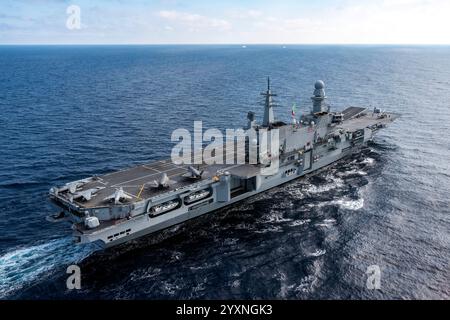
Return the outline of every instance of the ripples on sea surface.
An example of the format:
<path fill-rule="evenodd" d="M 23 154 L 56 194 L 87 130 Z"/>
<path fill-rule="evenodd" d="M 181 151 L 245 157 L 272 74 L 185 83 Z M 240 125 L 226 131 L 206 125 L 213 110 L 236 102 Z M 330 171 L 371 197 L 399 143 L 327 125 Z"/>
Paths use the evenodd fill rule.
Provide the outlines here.
<path fill-rule="evenodd" d="M 450 177 L 450 122 L 449 101 L 450 47 L 410 47 L 264 46 L 219 46 L 15 47 L 0 47 L 0 143 L 0 298 L 45 298 L 106 299 L 161 298 L 165 299 L 192 298 L 357 298 L 450 298 L 450 223 L 449 209 Z M 260 92 L 268 75 L 272 77 L 273 89 L 278 93 L 276 114 L 280 120 L 289 121 L 290 106 L 295 100 L 305 112 L 309 109 L 313 83 L 317 79 L 325 80 L 330 104 L 337 111 L 350 105 L 383 108 L 401 113 L 402 117 L 378 135 L 373 143 L 360 154 L 339 163 L 313 177 L 297 180 L 233 206 L 187 223 L 103 252 L 94 252 L 95 248 L 73 246 L 70 241 L 70 229 L 63 225 L 45 222 L 45 216 L 56 211 L 47 203 L 46 194 L 51 186 L 145 162 L 169 157 L 171 148 L 170 135 L 173 129 L 183 127 L 192 130 L 194 120 L 203 120 L 205 127 L 229 128 L 245 126 L 247 112 L 252 109 L 261 120 Z M 65 290 L 66 266 L 78 262 L 82 270 L 82 291 L 72 292 Z M 366 269 L 372 265 L 380 265 L 382 274 L 380 291 L 366 290 Z"/>

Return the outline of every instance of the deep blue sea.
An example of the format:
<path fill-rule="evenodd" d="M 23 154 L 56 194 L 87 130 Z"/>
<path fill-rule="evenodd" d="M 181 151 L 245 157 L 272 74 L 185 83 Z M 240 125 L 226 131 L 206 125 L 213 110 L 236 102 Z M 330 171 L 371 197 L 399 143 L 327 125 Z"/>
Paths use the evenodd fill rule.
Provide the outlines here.
<path fill-rule="evenodd" d="M 0 299 L 214 299 L 219 298 L 338 299 L 450 299 L 450 47 L 340 46 L 141 46 L 1 46 L 0 55 Z M 47 192 L 52 186 L 170 156 L 172 130 L 183 127 L 192 130 L 194 120 L 202 120 L 205 126 L 222 129 L 245 126 L 247 111 L 254 111 L 260 120 L 262 115 L 261 96 L 267 76 L 271 77 L 273 89 L 278 95 L 276 117 L 289 122 L 292 103 L 296 102 L 304 112 L 308 112 L 315 79 L 324 79 L 330 104 L 335 111 L 350 106 L 376 107 L 401 113 L 401 118 L 377 135 L 373 143 L 359 154 L 337 164 L 313 177 L 297 180 L 229 208 L 109 250 L 97 252 L 90 246 L 74 246 L 69 225 L 48 223 L 44 217 L 57 211 L 47 201 Z M 66 267 L 77 262 L 82 272 L 82 290 L 66 290 Z M 366 285 L 368 266 L 378 265 L 381 271 L 380 290 L 369 290 Z"/>

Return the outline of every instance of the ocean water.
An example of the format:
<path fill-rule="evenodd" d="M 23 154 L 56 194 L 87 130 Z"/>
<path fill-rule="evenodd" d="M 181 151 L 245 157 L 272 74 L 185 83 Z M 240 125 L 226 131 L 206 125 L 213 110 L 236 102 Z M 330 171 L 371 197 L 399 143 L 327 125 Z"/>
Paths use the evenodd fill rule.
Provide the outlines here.
<path fill-rule="evenodd" d="M 201 299 L 224 298 L 330 299 L 450 299 L 450 280 L 450 47 L 341 46 L 178 46 L 2 46 L 0 54 L 0 299 Z M 106 251 L 98 251 L 92 246 L 76 246 L 71 243 L 69 226 L 47 222 L 44 217 L 56 211 L 45 198 L 50 187 L 85 177 L 168 157 L 171 149 L 170 134 L 176 128 L 193 129 L 193 120 L 202 120 L 205 127 L 232 128 L 245 126 L 247 112 L 252 109 L 261 120 L 262 112 L 260 92 L 264 90 L 266 76 L 271 76 L 274 91 L 278 93 L 276 115 L 279 119 L 289 121 L 291 103 L 296 102 L 305 113 L 309 110 L 313 84 L 317 78 L 325 81 L 330 104 L 336 111 L 351 106 L 377 107 L 401 113 L 403 117 L 377 135 L 373 143 L 359 154 L 340 162 L 310 178 L 300 179 L 226 209 Z M 66 268 L 75 262 L 82 268 L 82 290 L 66 290 Z M 368 267 L 378 265 L 381 272 L 379 291 L 367 289 Z"/>

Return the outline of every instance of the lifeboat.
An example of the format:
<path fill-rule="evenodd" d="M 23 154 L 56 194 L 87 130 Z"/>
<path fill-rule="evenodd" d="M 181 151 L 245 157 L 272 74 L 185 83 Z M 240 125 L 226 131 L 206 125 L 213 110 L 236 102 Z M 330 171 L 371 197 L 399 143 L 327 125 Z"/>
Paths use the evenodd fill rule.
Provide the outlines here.
<path fill-rule="evenodd" d="M 206 190 L 202 190 L 195 192 L 192 193 L 186 197 L 185 197 L 184 201 L 186 205 L 191 204 L 206 198 L 210 196 L 211 195 L 211 191 L 208 189 L 204 189 Z"/>
<path fill-rule="evenodd" d="M 178 208 L 180 204 L 180 201 L 178 200 L 170 200 L 172 201 L 168 201 L 161 204 L 156 205 L 150 208 L 149 212 L 150 214 L 150 216 L 155 217 L 165 213 L 169 212 Z"/>

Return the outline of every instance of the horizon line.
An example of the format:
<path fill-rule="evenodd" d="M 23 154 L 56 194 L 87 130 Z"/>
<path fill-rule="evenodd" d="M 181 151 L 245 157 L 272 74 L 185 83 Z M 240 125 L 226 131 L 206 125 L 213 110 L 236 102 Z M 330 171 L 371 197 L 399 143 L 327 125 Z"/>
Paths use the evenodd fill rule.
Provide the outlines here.
<path fill-rule="evenodd" d="M 0 46 L 450 46 L 450 43 L 60 43 L 62 44 L 54 43 L 0 43 Z"/>

